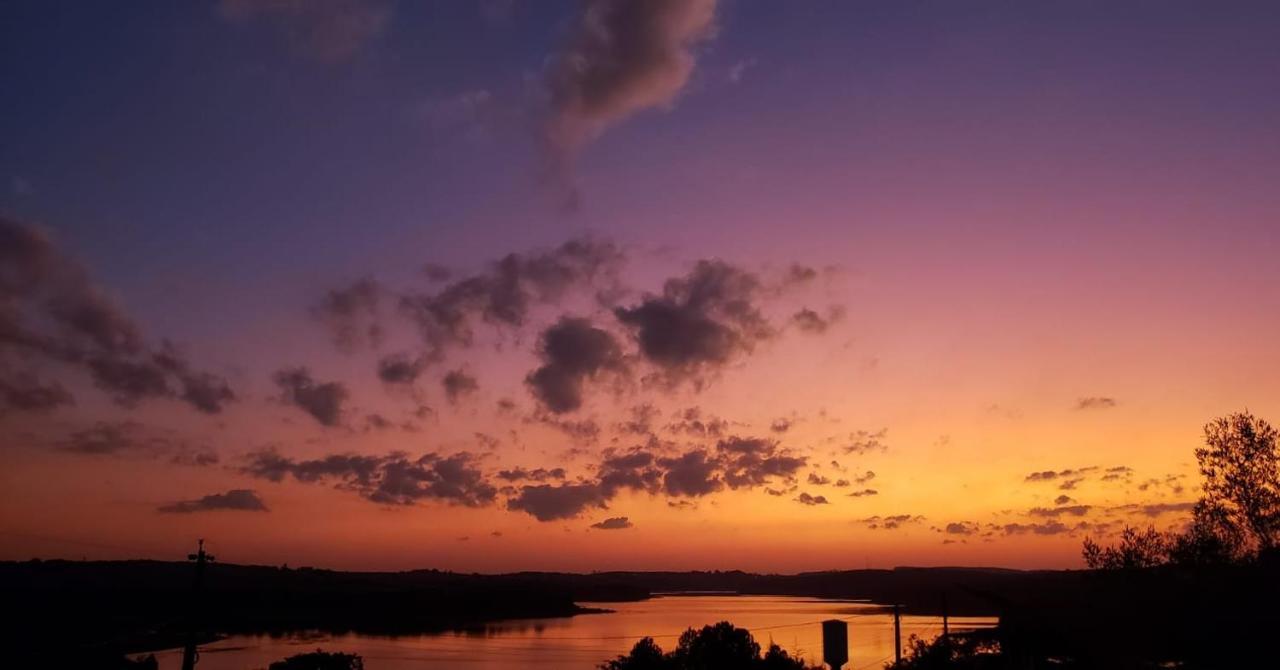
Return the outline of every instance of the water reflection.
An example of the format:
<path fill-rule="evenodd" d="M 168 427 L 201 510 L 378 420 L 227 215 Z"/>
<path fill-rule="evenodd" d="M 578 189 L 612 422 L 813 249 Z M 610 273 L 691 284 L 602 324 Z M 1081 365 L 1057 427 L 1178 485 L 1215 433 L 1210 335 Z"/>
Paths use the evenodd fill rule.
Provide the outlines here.
<path fill-rule="evenodd" d="M 537 667 L 591 670 L 604 660 L 626 652 L 640 637 L 651 636 L 665 649 L 673 648 L 682 630 L 725 620 L 750 630 L 763 646 L 772 641 L 815 664 L 821 657 L 821 619 L 842 618 L 849 621 L 850 668 L 879 667 L 878 661 L 893 656 L 892 616 L 873 603 L 779 596 L 671 595 L 634 603 L 582 603 L 586 606 L 614 610 L 610 613 L 551 619 L 536 619 L 493 623 L 454 633 L 391 637 L 347 634 L 341 635 L 236 636 L 202 648 L 198 670 L 240 670 L 266 667 L 273 661 L 317 648 L 361 654 L 369 670 L 438 670 L 461 667 L 470 670 L 506 670 L 513 667 Z M 903 640 L 914 634 L 930 638 L 942 632 L 940 618 L 907 616 L 903 620 Z M 995 618 L 951 618 L 952 630 L 995 625 Z M 178 670 L 181 662 L 181 651 L 156 654 L 163 670 Z"/>

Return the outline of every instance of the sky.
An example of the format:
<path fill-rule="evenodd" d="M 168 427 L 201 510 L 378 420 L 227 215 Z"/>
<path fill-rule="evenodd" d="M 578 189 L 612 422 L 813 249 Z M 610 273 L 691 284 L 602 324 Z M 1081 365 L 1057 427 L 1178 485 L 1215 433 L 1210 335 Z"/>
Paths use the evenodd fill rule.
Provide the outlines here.
<path fill-rule="evenodd" d="M 375 570 L 434 568 L 465 571 L 735 569 L 775 572 L 911 565 L 1079 566 L 1083 538 L 1112 539 L 1126 526 L 1178 527 L 1198 496 L 1195 450 L 1209 419 L 1238 410 L 1280 418 L 1280 12 L 1273 2 L 774 2 L 739 0 L 397 2 L 380 0 L 83 3 L 16 0 L 0 6 L 0 559 L 183 557 L 200 537 L 222 561 Z"/>

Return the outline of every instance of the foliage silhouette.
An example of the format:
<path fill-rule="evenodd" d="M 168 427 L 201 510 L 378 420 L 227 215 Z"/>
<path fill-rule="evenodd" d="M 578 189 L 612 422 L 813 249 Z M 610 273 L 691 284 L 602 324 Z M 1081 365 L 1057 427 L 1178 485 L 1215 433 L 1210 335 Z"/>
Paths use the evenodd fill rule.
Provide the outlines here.
<path fill-rule="evenodd" d="M 884 665 L 887 670 L 977 670 L 1000 667 L 1005 662 L 1001 655 L 1000 645 L 997 641 L 976 636 L 962 635 L 940 636 L 928 643 L 913 634 L 907 644 L 907 652 L 902 660 Z"/>
<path fill-rule="evenodd" d="M 314 652 L 306 653 L 291 656 L 281 661 L 274 662 L 269 666 L 269 670 L 364 670 L 363 660 L 359 655 L 336 652 L 326 652 L 318 650 Z"/>
<path fill-rule="evenodd" d="M 789 656 L 787 652 L 774 644 L 770 644 L 764 655 L 760 655 L 760 646 L 746 629 L 736 627 L 729 622 L 725 621 L 697 630 L 690 628 L 680 636 L 676 649 L 665 654 L 652 638 L 643 638 L 635 644 L 629 654 L 600 665 L 601 670 L 806 670 L 803 661 Z"/>
<path fill-rule="evenodd" d="M 1195 506 L 1191 523 L 1181 532 L 1160 533 L 1152 527 L 1144 531 L 1125 527 L 1118 545 L 1104 548 L 1089 537 L 1083 542 L 1082 553 L 1088 568 L 1109 570 L 1149 568 L 1167 564 L 1199 566 L 1245 562 L 1275 554 L 1280 537 L 1280 451 L 1277 447 L 1277 430 L 1265 421 L 1245 411 L 1214 419 L 1204 427 L 1205 445 L 1195 451 L 1202 479 L 1202 496 Z"/>

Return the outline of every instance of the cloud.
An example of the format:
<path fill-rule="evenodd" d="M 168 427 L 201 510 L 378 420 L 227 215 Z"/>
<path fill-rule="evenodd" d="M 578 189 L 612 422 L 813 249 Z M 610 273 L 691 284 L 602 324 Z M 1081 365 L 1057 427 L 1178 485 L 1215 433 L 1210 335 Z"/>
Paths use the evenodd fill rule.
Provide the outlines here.
<path fill-rule="evenodd" d="M 806 492 L 801 492 L 795 501 L 805 505 L 821 505 L 828 504 L 828 500 L 824 496 L 820 495 L 814 496 Z"/>
<path fill-rule="evenodd" d="M 412 459 L 401 451 L 379 456 L 348 454 L 333 454 L 320 459 L 299 461 L 279 455 L 276 451 L 268 449 L 251 453 L 240 472 L 279 483 L 290 475 L 297 481 L 309 483 L 334 482 L 338 489 L 353 491 L 375 503 L 395 505 L 410 505 L 422 500 L 433 500 L 470 507 L 482 507 L 494 503 L 498 490 L 488 482 L 476 464 L 477 457 L 467 452 L 460 452 L 447 456 L 431 453 Z"/>
<path fill-rule="evenodd" d="M 343 405 L 349 396 L 345 386 L 338 382 L 318 382 L 313 379 L 309 370 L 303 367 L 281 369 L 272 377 L 280 389 L 282 401 L 295 406 L 307 412 L 322 425 L 329 427 L 340 425 L 342 419 Z"/>
<path fill-rule="evenodd" d="M 550 114 L 544 130 L 544 139 L 556 177 L 567 179 L 578 151 L 607 129 L 642 111 L 671 105 L 688 82 L 696 64 L 695 48 L 712 34 L 717 0 L 592 0 L 581 3 L 582 9 L 563 47 L 553 58 L 545 79 L 550 98 Z"/>
<path fill-rule="evenodd" d="M 1072 529 L 1068 526 L 1058 521 L 1054 520 L 1043 523 L 1032 523 L 1028 524 L 1016 523 L 1005 524 L 1001 528 L 1006 535 L 1024 535 L 1028 534 L 1041 535 L 1056 535 L 1065 533 L 1069 533 Z"/>
<path fill-rule="evenodd" d="M 849 435 L 850 443 L 843 448 L 844 453 L 851 454 L 864 454 L 877 451 L 882 452 L 887 451 L 888 447 L 884 440 L 887 435 L 887 428 L 872 432 L 859 430 Z"/>
<path fill-rule="evenodd" d="M 1093 396 L 1079 398 L 1075 406 L 1075 410 L 1105 409 L 1115 407 L 1118 403 L 1114 398 L 1108 397 Z"/>
<path fill-rule="evenodd" d="M 824 316 L 809 308 L 802 308 L 792 316 L 791 321 L 797 328 L 803 332 L 811 334 L 823 334 L 833 325 L 842 319 L 844 315 L 844 309 L 838 306 L 832 306 Z"/>
<path fill-rule="evenodd" d="M 30 373 L 17 373 L 8 378 L 0 377 L 0 415 L 7 411 L 46 412 L 65 406 L 74 404 L 74 398 L 62 385 L 56 382 L 44 383 Z"/>
<path fill-rule="evenodd" d="M 43 230 L 0 215 L 0 352 L 30 364 L 53 363 L 82 371 L 117 403 L 130 408 L 143 399 L 164 398 L 180 399 L 203 413 L 217 414 L 236 397 L 223 379 L 209 373 L 194 371 L 174 345 L 162 341 L 159 346 L 148 346 L 137 324 L 108 297 L 105 291 L 92 282 L 87 271 L 79 262 L 61 253 Z M 51 401 L 55 396 L 43 393 L 43 398 L 17 392 L 13 398 L 18 401 Z M 3 379 L 7 386 L 26 385 L 20 377 Z"/>
<path fill-rule="evenodd" d="M 612 517 L 591 525 L 591 528 L 606 530 L 615 530 L 626 529 L 634 527 L 627 516 L 621 517 Z"/>
<path fill-rule="evenodd" d="M 221 17 L 230 22 L 241 23 L 261 20 L 283 35 L 291 51 L 297 56 L 324 63 L 336 63 L 350 59 L 384 30 L 392 15 L 393 2 L 389 0 L 219 0 L 218 11 Z"/>
<path fill-rule="evenodd" d="M 862 497 L 873 496 L 878 495 L 878 491 L 874 489 L 866 488 L 858 491 L 854 491 L 848 494 L 848 497 Z"/>
<path fill-rule="evenodd" d="M 496 475 L 497 478 L 507 481 L 519 481 L 526 480 L 539 482 L 543 482 L 551 479 L 562 480 L 566 477 L 566 472 L 564 468 L 558 468 L 548 469 L 539 467 L 535 469 L 530 470 L 520 467 L 512 469 L 500 470 Z"/>
<path fill-rule="evenodd" d="M 1028 514 L 1031 516 L 1040 517 L 1057 518 L 1064 515 L 1075 516 L 1085 516 L 1093 507 L 1090 505 L 1063 505 L 1052 508 L 1047 508 L 1039 507 L 1029 510 Z"/>
<path fill-rule="evenodd" d="M 761 486 L 777 478 L 790 482 L 795 479 L 798 471 L 807 465 L 807 457 L 794 456 L 779 448 L 778 441 L 761 438 L 742 438 L 737 436 L 718 441 L 716 448 L 718 459 L 722 469 L 724 482 L 732 489 Z"/>
<path fill-rule="evenodd" d="M 810 472 L 806 480 L 808 484 L 819 486 L 831 484 L 831 480 L 828 478 L 816 472 Z"/>
<path fill-rule="evenodd" d="M 526 376 L 526 383 L 535 397 L 550 411 L 557 414 L 574 411 L 583 405 L 583 384 L 605 372 L 622 373 L 625 369 L 620 345 L 611 333 L 593 326 L 590 320 L 565 316 L 545 331 L 540 339 L 539 352 L 543 364 Z"/>
<path fill-rule="evenodd" d="M 591 483 L 565 483 L 552 486 L 547 484 L 522 486 L 517 496 L 508 501 L 507 506 L 510 510 L 524 511 L 541 521 L 551 521 L 576 517 L 588 508 L 606 508 L 606 496 L 599 485 Z"/>
<path fill-rule="evenodd" d="M 384 289 L 373 278 L 363 278 L 346 287 L 329 290 L 321 301 L 310 309 L 311 314 L 329 328 L 334 344 L 344 351 L 353 351 L 364 345 L 376 346 L 381 343 L 384 333 L 379 317 L 381 304 L 385 300 Z"/>
<path fill-rule="evenodd" d="M 571 291 L 595 287 L 597 294 L 610 294 L 617 290 L 618 272 L 626 257 L 613 243 L 584 238 L 569 241 L 550 251 L 506 255 L 481 272 L 459 278 L 434 291 L 413 291 L 401 294 L 397 298 L 398 312 L 416 328 L 426 351 L 417 358 L 426 363 L 442 360 L 449 348 L 467 348 L 475 342 L 475 329 L 481 322 L 502 328 L 518 329 L 524 325 L 533 306 L 558 304 Z"/>
<path fill-rule="evenodd" d="M 692 450 L 678 457 L 658 459 L 658 464 L 667 470 L 663 478 L 663 490 L 670 495 L 676 496 L 697 497 L 711 494 L 723 488 L 723 482 L 720 476 L 716 462 L 708 459 L 707 453 L 703 450 Z"/>
<path fill-rule="evenodd" d="M 411 384 L 418 378 L 427 365 L 427 361 L 421 358 L 414 358 L 404 353 L 396 353 L 385 356 L 378 361 L 377 375 L 381 381 L 387 384 Z"/>
<path fill-rule="evenodd" d="M 729 424 L 727 420 L 713 416 L 704 417 L 702 411 L 699 407 L 691 407 L 677 413 L 674 421 L 667 425 L 666 429 L 671 432 L 705 438 L 719 438 L 728 430 Z"/>
<path fill-rule="evenodd" d="M 950 522 L 941 531 L 947 534 L 968 536 L 976 534 L 979 530 L 978 525 L 972 522 Z"/>
<path fill-rule="evenodd" d="M 620 322 L 630 328 L 642 357 L 661 371 L 670 382 L 689 380 L 700 386 L 704 376 L 729 363 L 740 355 L 749 354 L 757 343 L 771 337 L 775 333 L 755 303 L 762 293 L 762 284 L 755 275 L 720 261 L 702 260 L 687 275 L 668 279 L 661 294 L 646 296 L 641 303 L 632 307 L 618 307 L 613 311 Z"/>
<path fill-rule="evenodd" d="M 1098 470 L 1098 466 L 1088 466 L 1086 467 L 1060 470 L 1060 471 L 1049 470 L 1033 472 L 1027 475 L 1023 480 L 1027 482 L 1047 482 L 1061 479 L 1078 478 L 1082 476 Z"/>
<path fill-rule="evenodd" d="M 204 466 L 216 464 L 219 460 L 217 454 L 207 447 L 195 445 L 171 436 L 147 431 L 140 423 L 132 421 L 98 422 L 87 428 L 73 431 L 55 445 L 59 450 L 69 453 L 88 456 L 110 456 L 166 459 L 175 464 Z"/>
<path fill-rule="evenodd" d="M 1058 496 L 1054 501 L 1056 505 L 1066 505 L 1075 502 L 1073 498 L 1064 494 Z"/>
<path fill-rule="evenodd" d="M 448 371 L 442 379 L 442 386 L 449 402 L 455 404 L 464 397 L 477 391 L 479 387 L 477 379 L 461 370 Z"/>
<path fill-rule="evenodd" d="M 268 512 L 268 508 L 255 491 L 246 489 L 234 489 L 226 492 L 207 495 L 195 500 L 180 501 L 158 507 L 157 511 L 164 513 L 175 513 L 186 514 L 198 512 L 226 510 Z"/>
<path fill-rule="evenodd" d="M 925 520 L 925 516 L 906 514 L 898 514 L 900 515 L 882 516 L 877 515 L 858 520 L 869 529 L 895 530 L 905 525 L 921 523 Z"/>

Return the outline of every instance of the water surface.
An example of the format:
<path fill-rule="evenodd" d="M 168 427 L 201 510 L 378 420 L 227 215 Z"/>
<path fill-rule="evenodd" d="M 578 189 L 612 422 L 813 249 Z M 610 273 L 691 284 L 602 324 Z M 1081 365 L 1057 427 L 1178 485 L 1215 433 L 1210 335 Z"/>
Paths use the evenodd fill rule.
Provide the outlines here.
<path fill-rule="evenodd" d="M 613 613 L 492 623 L 470 632 L 390 637 L 347 634 L 341 635 L 236 636 L 202 647 L 197 670 L 240 670 L 263 667 L 291 655 L 319 649 L 361 654 L 368 670 L 442 670 L 449 667 L 470 670 L 509 670 L 513 668 L 562 668 L 566 670 L 592 670 L 605 660 L 627 652 L 638 639 L 650 635 L 665 651 L 674 648 L 681 631 L 725 620 L 749 629 L 763 648 L 771 641 L 817 665 L 821 660 L 821 620 L 841 618 L 849 622 L 850 662 L 844 669 L 878 668 L 893 655 L 893 617 L 872 603 L 785 596 L 671 595 L 630 603 L 580 603 L 584 606 L 611 609 Z M 932 638 L 941 632 L 940 618 L 907 616 L 903 618 L 903 642 L 912 634 Z M 997 620 L 987 617 L 952 617 L 952 629 L 992 626 Z M 181 665 L 181 650 L 157 653 L 162 670 L 178 670 Z"/>

